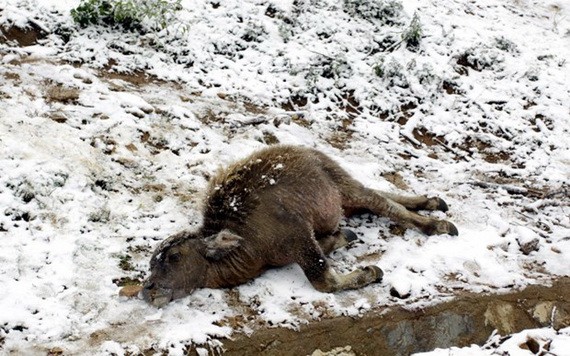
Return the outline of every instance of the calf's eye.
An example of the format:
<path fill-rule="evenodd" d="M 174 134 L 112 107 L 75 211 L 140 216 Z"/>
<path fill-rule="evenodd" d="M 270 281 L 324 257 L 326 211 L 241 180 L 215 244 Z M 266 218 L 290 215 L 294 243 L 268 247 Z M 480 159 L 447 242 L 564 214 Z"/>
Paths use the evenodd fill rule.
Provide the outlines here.
<path fill-rule="evenodd" d="M 172 263 L 176 263 L 180 261 L 181 257 L 180 253 L 174 253 L 168 257 L 168 262 Z"/>

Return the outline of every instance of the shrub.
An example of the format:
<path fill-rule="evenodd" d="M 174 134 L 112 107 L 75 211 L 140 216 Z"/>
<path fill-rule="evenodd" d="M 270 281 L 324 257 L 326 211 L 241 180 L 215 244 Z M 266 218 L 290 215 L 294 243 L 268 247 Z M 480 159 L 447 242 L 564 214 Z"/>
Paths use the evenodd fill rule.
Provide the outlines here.
<path fill-rule="evenodd" d="M 500 70 L 500 64 L 504 62 L 504 54 L 497 49 L 487 44 L 479 44 L 475 46 L 467 49 L 464 53 L 459 56 L 457 63 L 462 66 L 469 67 L 477 71 L 481 71 L 485 69 L 491 69 Z"/>
<path fill-rule="evenodd" d="M 519 51 L 517 45 L 512 41 L 502 36 L 494 38 L 493 42 L 495 47 L 503 51 L 508 52 L 514 54 L 519 54 Z"/>
<path fill-rule="evenodd" d="M 393 58 L 388 62 L 386 62 L 385 58 L 381 58 L 377 64 L 373 67 L 375 74 L 379 77 L 383 79 L 387 82 L 387 86 L 392 87 L 396 86 L 398 87 L 405 88 L 409 87 L 409 83 L 406 76 L 403 66 L 394 59 Z"/>
<path fill-rule="evenodd" d="M 174 16 L 174 12 L 181 9 L 181 0 L 82 0 L 78 7 L 71 10 L 71 15 L 74 21 L 83 27 L 94 24 L 112 26 L 120 26 L 128 30 L 135 30 L 140 31 L 162 29 L 166 28 L 172 20 Z"/>
<path fill-rule="evenodd" d="M 402 15 L 403 7 L 401 2 L 397 0 L 344 0 L 344 9 L 350 16 L 357 16 L 370 21 L 377 20 L 381 22 L 381 24 L 390 25 L 398 24 Z"/>
<path fill-rule="evenodd" d="M 417 13 L 414 13 L 413 17 L 410 24 L 406 30 L 402 34 L 402 40 L 406 43 L 406 47 L 412 51 L 416 51 L 419 47 L 420 43 L 423 33 L 422 27 Z"/>

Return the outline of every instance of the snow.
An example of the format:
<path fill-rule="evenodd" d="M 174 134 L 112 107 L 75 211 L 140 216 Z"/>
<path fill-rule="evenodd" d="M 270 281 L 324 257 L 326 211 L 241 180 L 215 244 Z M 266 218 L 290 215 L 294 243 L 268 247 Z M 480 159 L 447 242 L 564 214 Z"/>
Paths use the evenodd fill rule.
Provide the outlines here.
<path fill-rule="evenodd" d="M 461 348 L 453 347 L 449 349 L 437 349 L 431 352 L 419 353 L 415 353 L 414 356 L 480 356 L 501 355 L 506 354 L 512 356 L 527 356 L 539 354 L 566 355 L 570 354 L 570 328 L 561 329 L 557 331 L 551 328 L 544 328 L 540 329 L 530 329 L 504 337 L 498 335 L 494 335 L 482 346 L 472 345 L 468 347 Z M 536 350 L 529 349 L 529 345 L 536 345 Z"/>
<path fill-rule="evenodd" d="M 0 24 L 27 25 L 31 19 L 50 31 L 47 37 L 27 48 L 0 42 L 0 349 L 9 353 L 42 354 L 56 346 L 71 354 L 127 354 L 151 349 L 181 355 L 189 344 L 200 345 L 200 352 L 221 347 L 217 340 L 237 332 L 251 333 L 256 325 L 294 328 L 311 321 L 339 315 L 360 316 L 379 306 L 423 307 L 448 298 L 455 290 L 498 293 L 567 275 L 570 250 L 570 212 L 568 201 L 570 170 L 569 110 L 570 4 L 560 1 L 403 1 L 404 12 L 391 27 L 361 14 L 349 15 L 344 1 L 223 1 L 215 10 L 207 0 L 186 1 L 169 30 L 141 35 L 101 27 L 75 28 L 68 12 L 80 1 L 0 0 Z M 117 280 L 145 278 L 151 253 L 160 241 L 175 232 L 199 224 L 200 193 L 215 170 L 266 145 L 272 136 L 282 143 L 314 146 L 333 157 L 357 179 L 375 189 L 399 191 L 384 175 L 397 172 L 411 193 L 442 196 L 450 206 L 449 213 L 429 213 L 455 223 L 460 236 L 425 236 L 415 230 L 393 235 L 387 219 L 366 216 L 342 222 L 357 233 L 361 241 L 330 255 L 339 274 L 370 263 L 384 269 L 384 282 L 358 290 L 325 295 L 314 290 L 297 265 L 269 271 L 253 281 L 230 290 L 203 289 L 158 311 L 138 299 L 119 298 Z M 568 350 L 568 331 L 529 330 L 500 345 L 498 350 L 518 350 L 516 342 L 528 336 L 553 339 L 551 349 Z M 417 53 L 394 44 L 417 10 L 425 35 Z M 414 135 L 422 127 L 444 144 L 427 145 Z M 487 350 L 474 346 L 434 354 L 487 354 Z M 352 99 L 359 104 L 353 117 L 345 109 Z M 278 12 L 274 17 L 264 15 L 270 2 Z M 383 51 L 383 41 L 391 38 L 393 51 Z M 108 66 L 134 77 L 108 74 Z M 334 143 L 346 128 L 346 142 Z M 377 65 L 391 75 L 376 76 Z M 307 97 L 307 105 L 289 98 Z M 457 64 L 464 56 L 472 67 Z M 389 295 L 393 287 L 398 293 L 404 300 Z M 71 32 L 68 42 L 57 34 Z M 154 77 L 132 80 L 143 73 Z"/>

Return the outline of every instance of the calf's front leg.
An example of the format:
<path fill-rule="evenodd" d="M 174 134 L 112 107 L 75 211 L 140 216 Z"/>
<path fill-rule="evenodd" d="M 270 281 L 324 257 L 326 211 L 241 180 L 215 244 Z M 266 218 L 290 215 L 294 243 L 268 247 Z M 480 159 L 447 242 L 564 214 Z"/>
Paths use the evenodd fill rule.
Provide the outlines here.
<path fill-rule="evenodd" d="M 331 266 L 319 244 L 311 234 L 305 239 L 302 247 L 297 256 L 297 262 L 301 267 L 314 288 L 322 292 L 334 292 L 342 290 L 361 288 L 372 283 L 376 283 L 381 281 L 383 276 L 382 270 L 377 266 L 371 265 L 359 268 L 347 274 L 338 274 Z"/>
<path fill-rule="evenodd" d="M 357 235 L 349 229 L 343 228 L 334 233 L 317 239 L 317 241 L 323 253 L 326 255 L 330 254 L 333 251 L 345 246 L 358 239 Z"/>

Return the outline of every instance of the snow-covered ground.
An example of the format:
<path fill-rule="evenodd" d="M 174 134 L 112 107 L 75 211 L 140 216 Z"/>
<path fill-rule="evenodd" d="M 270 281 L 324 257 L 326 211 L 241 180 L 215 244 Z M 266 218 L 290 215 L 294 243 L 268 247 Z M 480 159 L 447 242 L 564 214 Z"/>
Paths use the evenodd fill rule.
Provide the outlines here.
<path fill-rule="evenodd" d="M 570 328 L 557 331 L 550 328 L 543 328 L 541 329 L 530 329 L 511 335 L 503 336 L 495 334 L 491 336 L 487 342 L 483 346 L 472 345 L 468 347 L 461 348 L 437 349 L 431 352 L 419 353 L 414 354 L 414 356 L 487 356 L 498 355 L 519 356 L 542 355 L 570 355 Z"/>
<path fill-rule="evenodd" d="M 215 338 L 248 331 L 260 325 L 294 327 L 316 319 L 338 315 L 359 316 L 376 307 L 390 305 L 426 306 L 449 297 L 455 291 L 500 292 L 569 274 L 570 238 L 570 3 L 563 1 L 502 1 L 404 0 L 402 10 L 391 17 L 380 11 L 397 1 L 269 0 L 186 1 L 168 30 L 144 35 L 96 26 L 76 28 L 69 13 L 80 1 L 0 0 L 0 27 L 33 25 L 48 34 L 35 45 L 23 47 L 0 40 L 0 351 L 39 355 L 58 348 L 70 354 L 122 354 L 155 348 L 178 355 L 189 344 L 216 346 Z M 229 290 L 201 290 L 158 311 L 141 301 L 118 296 L 119 285 L 145 278 L 152 249 L 169 234 L 199 223 L 199 193 L 216 169 L 265 145 L 277 142 L 313 146 L 331 155 L 362 182 L 374 188 L 442 196 L 451 206 L 446 218 L 458 225 L 460 236 L 425 236 L 415 230 L 393 235 L 386 219 L 365 217 L 345 222 L 358 233 L 361 241 L 330 256 L 339 272 L 372 262 L 385 270 L 384 282 L 360 290 L 331 294 L 316 293 L 297 265 L 270 271 L 248 284 Z M 399 41 L 417 12 L 424 34 L 417 49 Z M 551 329 L 530 332 L 554 337 Z M 391 297 L 391 288 L 408 298 Z M 568 344 L 566 331 L 559 342 Z"/>

